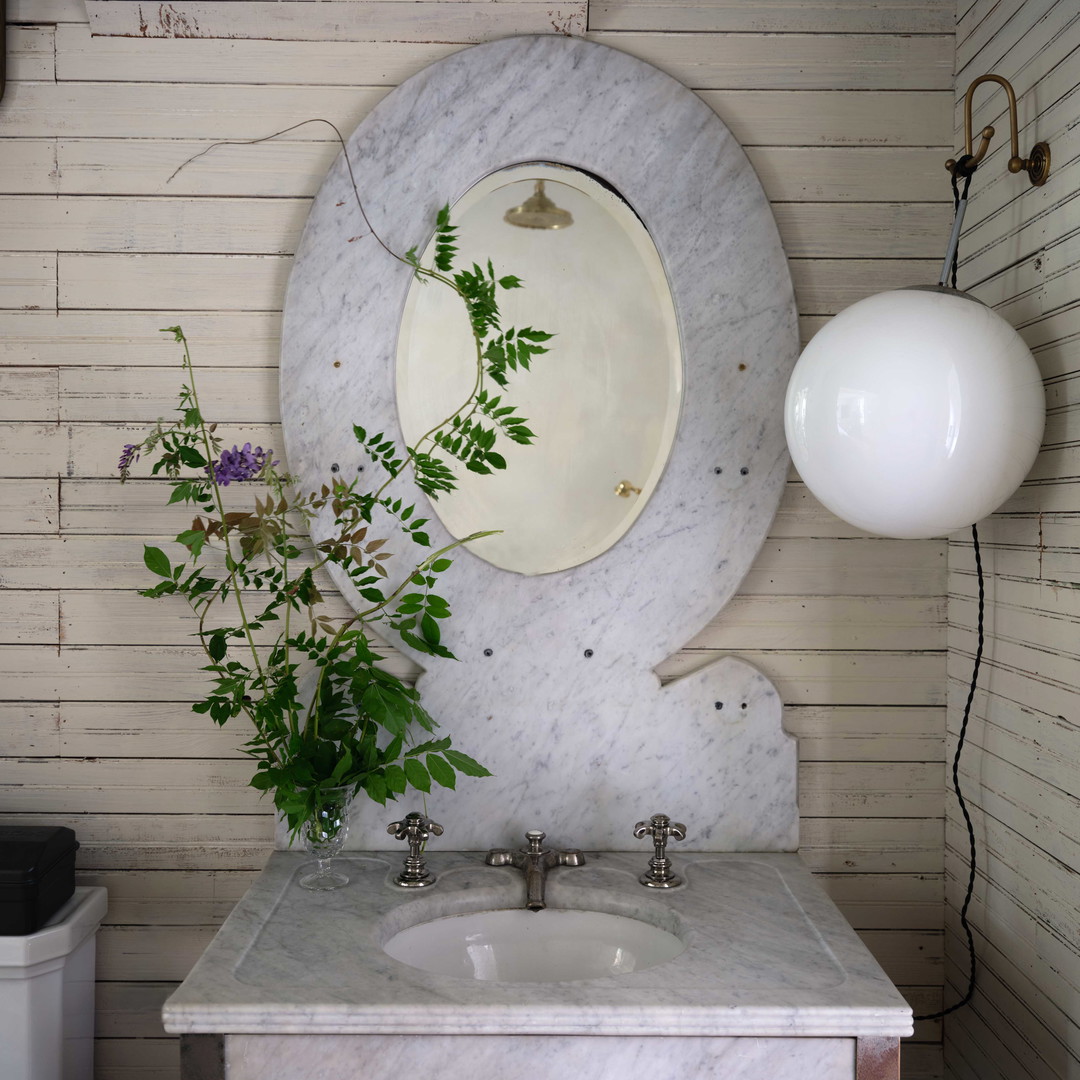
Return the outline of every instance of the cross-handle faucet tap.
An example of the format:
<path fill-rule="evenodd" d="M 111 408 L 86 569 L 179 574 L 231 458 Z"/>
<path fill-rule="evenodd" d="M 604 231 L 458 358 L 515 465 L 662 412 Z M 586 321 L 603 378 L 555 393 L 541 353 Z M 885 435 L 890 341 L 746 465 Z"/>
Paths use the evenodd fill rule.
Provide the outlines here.
<path fill-rule="evenodd" d="M 577 848 L 564 851 L 555 851 L 541 847 L 546 834 L 539 830 L 529 830 L 526 834 L 528 847 L 519 851 L 511 851 L 507 849 L 491 849 L 484 860 L 488 865 L 497 866 L 512 865 L 525 871 L 527 889 L 526 908 L 538 912 L 546 907 L 545 896 L 546 872 L 556 866 L 581 866 L 586 862 L 583 852 Z"/>
<path fill-rule="evenodd" d="M 387 832 L 399 840 L 407 841 L 409 848 L 404 867 L 395 880 L 396 885 L 406 888 L 418 888 L 435 884 L 435 877 L 426 867 L 424 859 L 421 853 L 424 845 L 431 835 L 441 836 L 444 827 L 415 811 L 407 814 L 405 819 L 387 825 Z"/>
<path fill-rule="evenodd" d="M 674 822 L 665 814 L 653 814 L 648 822 L 642 821 L 635 825 L 633 835 L 639 839 L 650 835 L 654 844 L 654 854 L 649 863 L 649 870 L 638 878 L 642 885 L 652 888 L 673 888 L 682 884 L 682 879 L 673 873 L 671 861 L 666 857 L 666 846 L 669 839 L 682 840 L 686 838 L 686 826 L 680 823 Z"/>

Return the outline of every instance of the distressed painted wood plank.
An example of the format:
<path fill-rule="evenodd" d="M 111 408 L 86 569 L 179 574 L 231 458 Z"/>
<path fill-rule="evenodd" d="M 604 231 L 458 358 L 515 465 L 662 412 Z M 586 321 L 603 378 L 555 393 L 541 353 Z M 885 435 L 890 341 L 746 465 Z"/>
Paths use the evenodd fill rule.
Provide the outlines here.
<path fill-rule="evenodd" d="M 172 85 L 101 83 L 15 83 L 8 86 L 0 116 L 0 136 L 65 136 L 113 138 L 246 139 L 259 138 L 320 115 L 333 122 L 344 132 L 351 131 L 388 91 L 378 87 L 309 88 L 290 86 L 230 87 L 227 108 L 223 108 L 221 87 L 187 84 L 180 96 Z M 324 125 L 311 125 L 294 136 L 325 140 Z"/>
<path fill-rule="evenodd" d="M 990 889 L 981 889 L 979 900 L 995 891 L 1010 898 L 1010 903 L 1002 906 L 1002 911 L 1025 916 L 1018 923 L 1025 937 L 1034 948 L 1034 934 L 1040 930 L 1049 930 L 1076 951 L 1078 911 L 1075 901 L 1080 872 L 1075 865 L 1064 864 L 981 808 L 976 804 L 969 807 L 984 855 L 977 871 L 989 884 Z M 950 904 L 957 909 L 966 887 L 968 844 L 966 830 L 952 807 L 946 822 L 947 886 Z"/>
<path fill-rule="evenodd" d="M 160 366 L 171 370 L 178 381 L 182 370 L 182 350 L 170 334 L 162 333 L 163 318 L 160 312 L 110 311 L 106 313 L 70 312 L 0 311 L 0 333 L 5 345 L 5 362 L 12 365 L 74 368 L 107 365 L 143 368 Z M 275 312 L 184 312 L 183 325 L 196 363 L 201 366 L 270 368 L 278 365 L 280 314 Z"/>
<path fill-rule="evenodd" d="M 913 985 L 925 985 L 942 981 L 943 953 L 943 931 L 886 931 L 860 930 L 858 935 L 885 970 L 892 982 Z"/>
<path fill-rule="evenodd" d="M 0 140 L 0 194 L 32 194 L 55 193 L 58 189 L 58 173 L 56 163 L 56 140 L 44 138 L 35 139 L 5 138 Z"/>
<path fill-rule="evenodd" d="M 941 265 L 938 260 L 900 260 L 882 259 L 868 260 L 792 259 L 790 265 L 799 311 L 804 314 L 835 314 L 860 299 L 881 291 L 936 281 Z"/>
<path fill-rule="evenodd" d="M 179 984 L 175 981 L 99 982 L 95 989 L 95 1028 L 98 1038 L 140 1038 L 155 1037 L 162 1033 L 161 1009 L 167 997 L 171 995 Z"/>
<path fill-rule="evenodd" d="M 1029 674 L 1040 682 L 1064 688 L 1076 686 L 1080 668 L 1080 660 L 1074 655 L 1058 652 L 1049 652 L 1026 644 L 999 639 L 994 642 L 993 654 L 989 659 L 993 667 Z M 966 655 L 974 655 L 975 634 L 960 627 L 952 626 L 949 633 L 949 641 L 951 652 Z"/>
<path fill-rule="evenodd" d="M 266 40 L 275 34 L 218 35 L 231 40 L 144 41 L 138 37 L 91 38 L 79 27 L 62 28 L 57 44 L 57 77 L 63 81 L 149 81 L 180 80 L 192 84 L 204 82 L 393 85 L 467 43 L 506 35 L 496 20 L 513 19 L 522 11 L 531 19 L 548 19 L 549 3 L 518 5 L 503 0 L 498 4 L 401 4 L 415 15 L 433 11 L 448 12 L 476 27 L 478 14 L 488 24 L 463 36 L 455 26 L 429 35 L 422 30 L 383 36 L 377 25 L 365 25 L 366 43 L 357 47 L 346 37 L 307 37 L 303 42 Z M 692 89 L 875 89 L 933 90 L 951 87 L 951 35 L 923 36 L 771 33 L 609 34 L 601 31 L 589 33 L 591 39 L 633 54 L 669 72 Z M 326 5 L 302 5 L 307 12 L 328 10 Z M 257 41 L 235 40 L 247 36 L 263 38 Z M 521 29 L 509 33 L 547 32 Z M 271 6 L 280 10 L 290 5 L 278 3 Z"/>
<path fill-rule="evenodd" d="M 953 5 L 936 0 L 901 0 L 871 5 L 855 0 L 839 3 L 832 0 L 768 0 L 751 4 L 738 0 L 591 0 L 589 11 L 590 30 L 710 32 L 778 32 L 902 33 L 906 34 L 951 33 L 953 28 Z"/>
<path fill-rule="evenodd" d="M 135 0 L 85 0 L 93 34 L 143 38 L 254 38 L 293 41 L 411 40 L 474 43 L 508 35 L 554 33 L 576 35 L 585 32 L 587 0 L 570 0 L 552 7 L 548 0 L 502 0 L 496 5 L 485 2 L 425 0 L 421 5 L 407 0 L 343 0 L 318 4 L 280 0 L 224 4 L 205 0 L 177 0 L 155 6 Z"/>
<path fill-rule="evenodd" d="M 180 312 L 187 310 L 215 310 L 280 311 L 290 260 L 287 256 L 70 254 L 62 252 L 59 257 L 59 307 L 85 310 L 138 309 Z M 806 314 L 833 314 L 861 298 L 881 290 L 934 281 L 939 270 L 938 260 L 895 260 L 793 259 L 790 264 L 800 311 Z"/>
<path fill-rule="evenodd" d="M 47 252 L 21 254 L 0 253 L 0 308 L 17 309 L 56 309 L 57 255 Z"/>
<path fill-rule="evenodd" d="M 912 598 L 819 596 L 793 597 L 756 596 L 741 592 L 687 646 L 729 651 L 744 648 L 820 648 L 863 649 L 880 647 L 890 649 L 938 649 L 944 647 L 945 612 L 943 603 L 936 597 Z"/>
<path fill-rule="evenodd" d="M 784 729 L 799 739 L 799 760 L 870 761 L 932 761 L 944 759 L 944 711 L 939 708 L 905 708 L 809 707 L 787 706 L 784 715 Z"/>
<path fill-rule="evenodd" d="M 941 930 L 941 906 L 944 900 L 944 875 L 858 874 L 817 874 L 816 881 L 842 910 L 850 923 L 857 929 L 916 929 Z"/>
<path fill-rule="evenodd" d="M 931 763 L 823 762 L 801 762 L 799 770 L 799 807 L 802 814 L 817 817 L 925 817 L 940 818 L 944 817 L 943 762 L 936 761 Z M 905 978 L 904 982 L 918 982 L 922 980 Z"/>
<path fill-rule="evenodd" d="M 1051 652 L 1056 652 L 1075 658 L 1080 657 L 1080 620 L 1074 616 L 1045 612 L 1029 608 L 1014 608 L 996 601 L 988 634 L 995 641 L 1008 641 Z M 950 598 L 950 624 L 957 629 L 970 633 L 976 628 L 977 603 L 971 599 L 955 595 Z"/>
<path fill-rule="evenodd" d="M 0 759 L 0 813 L 27 812 L 156 814 L 191 813 L 211 807 L 218 813 L 254 814 L 269 803 L 262 801 L 260 793 L 246 785 L 255 769 L 250 760 L 162 760 L 135 762 L 128 759 L 51 759 L 33 758 L 24 760 Z"/>
<path fill-rule="evenodd" d="M 240 254 L 292 254 L 311 206 L 307 199 L 124 199 L 87 197 L 69 198 L 12 196 L 0 198 L 0 247 L 9 251 L 29 251 L 51 246 L 69 252 L 140 252 Z"/>
<path fill-rule="evenodd" d="M 180 99 L 169 85 L 100 83 L 27 83 L 10 85 L 0 115 L 0 136 L 58 136 L 69 173 L 76 176 L 95 173 L 141 148 L 124 145 L 128 139 L 152 139 L 142 171 L 150 167 L 159 185 L 188 157 L 216 139 L 254 139 L 321 115 L 348 134 L 388 92 L 384 87 L 229 86 L 229 109 L 221 109 L 221 87 L 187 83 Z M 750 89 L 700 90 L 699 94 L 724 120 L 743 146 L 781 145 L 950 146 L 952 91 L 863 91 L 851 94 L 778 90 L 755 87 Z M 326 126 L 312 124 L 289 134 L 283 142 L 329 143 Z M 200 140 L 192 149 L 180 144 L 175 159 L 158 147 L 162 139 Z M 244 151 L 255 161 L 261 160 L 258 147 L 228 147 L 213 151 L 218 160 Z M 225 166 L 203 160 L 197 168 L 205 177 L 225 172 Z M 279 171 L 293 172 L 298 164 L 279 155 L 269 155 Z M 100 150 L 85 144 L 91 138 L 104 140 Z M 238 182 L 223 177 L 214 182 L 234 186 Z M 174 183 L 195 183 L 183 173 Z M 311 170 L 321 178 L 324 167 Z M 245 183 L 240 194 L 253 192 Z"/>
<path fill-rule="evenodd" d="M 61 752 L 59 704 L 50 702 L 28 702 L 16 704 L 0 703 L 0 728 L 3 732 L 2 751 L 5 756 L 27 757 L 36 756 L 45 757 L 56 756 Z"/>
<path fill-rule="evenodd" d="M 993 64 L 999 61 L 1003 53 L 1027 27 L 1044 18 L 1057 0 L 1001 0 L 988 9 L 976 4 L 959 19 L 956 26 L 957 46 L 957 71 L 967 67 L 989 45 L 994 52 L 984 58 Z M 968 83 L 958 79 L 958 93 L 966 90 Z M 1022 7 L 1026 8 L 1024 20 L 1015 18 Z M 992 67 L 985 70 L 996 70 Z"/>
<path fill-rule="evenodd" d="M 96 1040 L 94 1063 L 95 1080 L 132 1080 L 135 1076 L 140 1080 L 179 1080 L 179 1037 L 166 1035 L 162 1037 L 146 1039 Z"/>
<path fill-rule="evenodd" d="M 273 848 L 274 818 L 271 807 L 258 814 L 239 815 L 202 812 L 172 815 L 49 813 L 7 813 L 8 823 L 62 825 L 76 830 L 80 845 L 77 855 L 77 872 L 88 870 L 262 870 Z"/>
<path fill-rule="evenodd" d="M 108 368 L 60 370 L 60 413 L 63 421 L 138 421 L 148 426 L 175 410 L 181 381 L 179 371 L 165 369 Z M 206 410 L 210 422 L 274 423 L 279 421 L 277 369 L 239 368 L 216 369 L 203 367 L 198 372 L 198 385 Z"/>
<path fill-rule="evenodd" d="M 1037 702 L 1039 709 L 1051 715 L 1070 716 L 1075 708 L 1075 690 L 1071 687 L 1064 686 L 995 663 L 992 674 L 985 676 L 993 680 L 994 692 L 1014 703 Z M 952 683 L 951 693 L 966 693 L 970 683 L 973 658 L 971 654 L 957 652 L 949 656 L 948 675 Z"/>
<path fill-rule="evenodd" d="M 934 595 L 944 584 L 946 546 L 939 541 L 883 541 L 876 539 L 804 540 L 795 538 L 766 542 L 739 591 L 745 595 L 773 595 L 782 590 L 786 595 Z M 862 575 L 864 571 L 878 574 L 875 586 Z M 903 582 L 889 582 L 891 571 L 896 571 Z M 783 568 L 784 581 L 775 577 Z"/>
<path fill-rule="evenodd" d="M 287 256 L 207 255 L 142 255 L 74 254 L 61 252 L 58 257 L 59 307 L 102 310 L 114 308 L 183 311 L 191 308 L 259 311 L 280 311 L 292 258 Z"/>
<path fill-rule="evenodd" d="M 962 765 L 960 772 L 964 784 L 980 788 L 980 803 L 984 810 L 1010 829 L 1067 866 L 1080 867 L 1080 840 L 1067 834 L 1070 826 L 1080 815 L 1077 797 L 1044 781 L 1041 776 L 1032 776 L 1012 763 L 984 751 L 979 756 L 977 766 L 970 755 Z"/>
<path fill-rule="evenodd" d="M 1007 577 L 999 573 L 993 580 L 995 603 L 1073 619 L 1080 618 L 1080 589 L 1050 581 L 1039 580 L 1038 575 L 1031 577 Z M 949 561 L 963 557 L 966 563 L 963 569 L 957 564 L 953 567 L 949 577 L 950 596 L 969 598 L 976 596 L 976 584 L 973 571 L 973 552 L 956 544 L 956 552 Z M 1039 526 L 1037 519 L 1011 519 L 1010 523 L 1037 535 Z M 1080 522 L 1070 525 L 1069 532 L 1074 536 Z M 998 552 L 990 552 L 996 558 Z"/>
<path fill-rule="evenodd" d="M 155 981 L 184 979 L 216 933 L 216 927 L 126 927 L 104 926 L 97 933 L 97 978 L 102 981 L 147 979 Z"/>
<path fill-rule="evenodd" d="M 931 90 L 952 87 L 952 36 L 948 34 L 912 37 L 883 35 L 809 34 L 734 34 L 730 35 L 606 33 L 590 32 L 589 39 L 610 45 L 652 63 L 692 89 L 776 88 L 781 89 L 848 90 L 876 89 Z"/>
<path fill-rule="evenodd" d="M 1014 897 L 1008 896 L 992 884 L 973 896 L 970 920 L 976 935 L 977 948 L 986 938 L 1029 979 L 1053 1000 L 1059 1003 L 1073 1000 L 1078 984 L 1077 956 L 1074 939 L 1066 939 L 1036 916 Z M 946 928 L 951 933 L 962 934 L 953 900 L 946 908 Z"/>
<path fill-rule="evenodd" d="M 13 81 L 30 81 L 53 80 L 55 73 L 55 31 L 53 27 L 40 26 L 30 27 L 10 26 L 6 37 L 7 53 L 7 79 Z"/>
<path fill-rule="evenodd" d="M 88 18 L 84 0 L 7 0 L 7 17 L 9 23 L 60 23 L 65 22 L 86 23 Z"/>
<path fill-rule="evenodd" d="M 1007 576 L 1025 581 L 1030 585 L 1062 590 L 1075 589 L 1080 583 L 1080 554 L 1072 547 L 1062 549 L 1036 547 L 1005 547 L 988 549 L 983 567 L 996 576 Z M 956 572 L 974 573 L 974 554 L 972 548 L 957 543 L 954 558 Z M 1018 520 L 1027 522 L 1032 519 L 1025 517 Z M 1037 532 L 1038 525 L 1036 516 L 1034 528 Z M 1074 485 L 1061 485 L 1066 488 Z"/>
<path fill-rule="evenodd" d="M 57 27 L 56 78 L 61 81 L 98 82 L 180 82 L 186 84 L 290 84 L 393 87 L 437 61 L 463 48 L 463 44 L 449 40 L 271 40 L 252 34 L 250 40 L 198 38 L 165 39 L 134 36 L 91 36 L 90 26 L 69 25 Z M 533 16 L 539 11 L 536 5 L 529 5 Z"/>
<path fill-rule="evenodd" d="M 974 1010 L 983 1016 L 986 1010 L 996 1011 L 999 1003 L 1005 1002 L 1008 1013 L 1013 1014 L 1021 1007 L 1031 1008 L 1049 1019 L 1051 1023 L 1027 1026 L 1024 1036 L 1028 1052 L 1034 1051 L 1042 1063 L 1051 1067 L 1070 1065 L 1069 1056 L 1075 1057 L 1075 1034 L 1077 1026 L 1043 991 L 1028 979 L 999 951 L 988 942 L 983 942 L 981 992 L 974 1004 Z M 966 986 L 967 971 L 959 963 L 946 963 L 947 978 L 955 985 Z M 955 947 L 954 929 L 947 930 L 947 941 Z M 1063 1068 L 1059 1068 L 1059 1075 L 1068 1075 Z"/>
<path fill-rule="evenodd" d="M 1002 74 L 1014 83 L 1020 108 L 1025 88 L 1036 82 L 1044 82 L 1048 73 L 1067 56 L 1075 46 L 1076 17 L 1080 15 L 1069 1 L 1055 3 L 1051 0 L 1026 0 L 1018 17 L 1009 20 L 979 48 L 971 48 L 965 43 L 963 58 L 957 57 L 957 86 L 965 90 L 970 82 L 984 71 L 991 70 Z M 1031 108 L 1031 102 L 1027 102 L 1022 117 Z"/>
<path fill-rule="evenodd" d="M 945 214 L 949 224 L 945 227 L 946 239 L 951 223 L 951 203 L 943 199 L 947 192 L 940 179 L 941 151 L 931 148 L 891 148 L 867 147 L 828 149 L 828 157 L 823 157 L 824 148 L 784 147 L 750 148 L 748 154 L 770 199 L 777 201 L 809 202 L 822 201 L 849 202 L 859 200 L 889 203 L 933 203 L 937 215 Z M 882 237 L 874 256 L 893 255 L 892 243 L 899 226 L 886 244 Z M 879 207 L 885 218 L 892 214 L 888 208 Z M 884 217 L 873 227 L 876 232 L 883 227 Z M 904 213 L 919 212 L 910 206 Z M 937 248 L 944 250 L 939 237 Z"/>
<path fill-rule="evenodd" d="M 0 476 L 19 477 L 57 477 L 61 471 L 63 460 L 63 448 L 61 444 L 61 428 L 55 423 L 30 422 L 0 422 Z M 13 508 L 6 507 L 7 513 Z"/>
<path fill-rule="evenodd" d="M 943 847 L 942 821 L 932 818 L 919 819 L 819 818 L 803 817 L 800 824 L 800 857 L 814 872 L 841 873 L 940 873 Z"/>
<path fill-rule="evenodd" d="M 242 722 L 221 727 L 192 712 L 189 705 L 182 703 L 83 702 L 63 701 L 59 706 L 60 719 L 59 746 L 63 755 L 85 757 L 92 756 L 145 758 L 240 758 L 242 746 L 250 729 Z M 46 745 L 54 745 L 50 738 Z"/>
<path fill-rule="evenodd" d="M 25 368 L 13 366 L 0 367 L 0 421 L 28 421 L 47 420 L 56 421 L 58 417 L 58 389 L 59 383 L 57 370 L 46 368 Z"/>
<path fill-rule="evenodd" d="M 4 501 L 0 508 L 0 533 L 56 533 L 59 523 L 59 482 L 54 479 L 3 479 Z"/>

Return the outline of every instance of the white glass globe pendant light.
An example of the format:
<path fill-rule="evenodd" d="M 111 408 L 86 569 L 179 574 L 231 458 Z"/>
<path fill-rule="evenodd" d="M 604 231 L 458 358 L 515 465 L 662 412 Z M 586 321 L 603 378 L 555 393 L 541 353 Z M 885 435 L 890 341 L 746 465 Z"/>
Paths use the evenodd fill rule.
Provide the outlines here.
<path fill-rule="evenodd" d="M 1019 158 L 1015 96 L 1006 80 L 988 74 L 973 82 L 966 96 L 966 154 L 948 163 L 957 195 L 957 212 L 939 284 L 884 292 L 859 301 L 835 317 L 810 341 L 793 370 L 785 401 L 785 425 L 789 449 L 798 472 L 813 494 L 838 517 L 868 532 L 886 537 L 919 538 L 944 535 L 969 526 L 994 511 L 1016 490 L 1032 466 L 1041 443 L 1046 403 L 1040 373 L 1029 349 L 1013 328 L 980 300 L 946 285 L 954 266 L 970 177 L 984 157 L 995 129 L 984 128 L 979 152 L 972 155 L 971 100 L 975 86 L 990 79 L 1008 90 L 1012 125 L 1011 172 L 1027 171 L 1034 185 L 1044 184 L 1049 168 L 1049 147 L 1039 142 L 1028 159 Z M 965 182 L 963 197 L 956 188 L 960 178 Z"/>

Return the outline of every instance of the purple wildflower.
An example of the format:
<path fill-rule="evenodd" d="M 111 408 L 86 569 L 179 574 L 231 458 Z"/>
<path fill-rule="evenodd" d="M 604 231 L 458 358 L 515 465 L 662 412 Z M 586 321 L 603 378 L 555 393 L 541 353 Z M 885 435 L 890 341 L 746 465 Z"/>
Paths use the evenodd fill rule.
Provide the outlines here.
<path fill-rule="evenodd" d="M 230 450 L 222 451 L 220 459 L 206 466 L 206 471 L 219 486 L 227 486 L 234 481 L 245 481 L 259 474 L 267 464 L 272 452 L 261 447 L 252 448 L 250 442 L 242 448 L 235 446 Z M 271 461 L 270 466 L 276 466 L 279 462 Z"/>
<path fill-rule="evenodd" d="M 121 454 L 118 466 L 119 471 L 124 475 L 129 470 L 131 465 L 139 460 L 140 456 L 138 452 L 141 448 L 141 444 L 125 444 Z"/>

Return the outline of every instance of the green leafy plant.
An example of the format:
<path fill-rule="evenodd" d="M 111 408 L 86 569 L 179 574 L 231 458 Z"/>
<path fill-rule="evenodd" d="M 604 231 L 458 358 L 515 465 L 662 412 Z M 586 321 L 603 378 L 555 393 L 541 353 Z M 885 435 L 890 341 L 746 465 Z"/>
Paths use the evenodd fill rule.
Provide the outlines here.
<path fill-rule="evenodd" d="M 333 475 L 318 491 L 299 493 L 268 450 L 246 444 L 227 449 L 200 406 L 189 343 L 179 325 L 165 330 L 182 346 L 184 376 L 175 420 L 158 424 L 143 441 L 124 446 L 119 465 L 122 482 L 139 459 L 152 459 L 151 476 L 163 476 L 171 490 L 169 501 L 198 509 L 190 527 L 176 536 L 179 556 L 148 544 L 144 564 L 159 580 L 142 596 L 182 596 L 198 619 L 196 635 L 206 655 L 212 689 L 192 707 L 221 726 L 243 713 L 254 729 L 243 750 L 258 762 L 250 785 L 274 793 L 274 802 L 294 832 L 312 815 L 323 787 L 350 786 L 382 804 L 411 788 L 426 794 L 434 783 L 452 789 L 459 775 L 490 776 L 483 766 L 440 736 L 416 689 L 383 668 L 371 638 L 371 629 L 389 630 L 419 653 L 453 659 L 440 639 L 451 605 L 438 592 L 439 577 L 451 566 L 450 551 L 491 533 L 478 532 L 435 550 L 415 505 L 389 493 L 390 484 L 405 473 L 431 499 L 456 488 L 455 466 L 483 475 L 506 467 L 502 441 L 529 444 L 535 436 L 503 394 L 491 394 L 490 382 L 504 389 L 510 372 L 526 369 L 551 336 L 539 330 L 502 328 L 496 292 L 522 286 L 515 276 L 497 277 L 491 264 L 455 271 L 456 231 L 445 207 L 436 221 L 433 266 L 423 266 L 414 249 L 400 258 L 419 276 L 452 288 L 464 304 L 475 346 L 476 376 L 468 398 L 410 447 L 355 424 L 353 435 L 384 478 L 369 490 Z M 331 565 L 343 574 L 366 606 L 347 616 L 333 614 L 320 589 L 320 572 Z M 391 587 L 387 568 L 390 537 L 416 551 L 401 584 Z M 257 489 L 252 509 L 233 510 L 225 489 L 235 484 Z M 333 521 L 328 540 L 314 541 L 309 528 L 316 518 Z M 224 606 L 232 613 L 223 626 L 214 614 Z"/>

